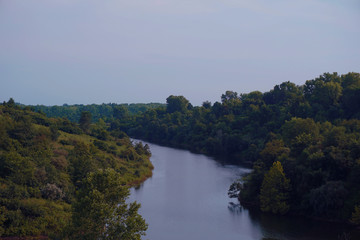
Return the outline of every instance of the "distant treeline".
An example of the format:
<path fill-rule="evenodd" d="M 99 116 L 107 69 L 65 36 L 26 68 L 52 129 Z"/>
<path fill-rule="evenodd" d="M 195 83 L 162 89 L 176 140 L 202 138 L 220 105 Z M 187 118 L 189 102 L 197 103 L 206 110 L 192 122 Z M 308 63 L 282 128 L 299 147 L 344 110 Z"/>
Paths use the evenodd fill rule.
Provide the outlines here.
<path fill-rule="evenodd" d="M 152 103 L 144 104 L 140 103 L 136 104 L 120 104 L 110 103 L 106 104 L 104 103 L 102 104 L 98 104 L 84 105 L 80 104 L 72 105 L 65 104 L 61 106 L 49 106 L 41 105 L 31 106 L 34 110 L 40 112 L 45 113 L 49 117 L 64 117 L 68 118 L 71 122 L 78 122 L 80 118 L 82 112 L 87 111 L 91 113 L 93 122 L 97 122 L 100 118 L 104 119 L 108 119 L 113 118 L 119 108 L 121 112 L 124 108 L 130 114 L 138 114 L 146 111 L 150 109 L 156 108 L 166 105 L 159 103 Z"/>
<path fill-rule="evenodd" d="M 221 96 L 221 102 L 212 103 L 205 101 L 201 107 L 193 107 L 184 96 L 171 96 L 167 98 L 167 105 L 136 115 L 124 115 L 110 122 L 110 128 L 123 130 L 131 136 L 166 145 L 183 148 L 206 154 L 235 157 L 238 162 L 248 162 L 253 164 L 254 170 L 237 185 L 241 190 L 240 199 L 243 204 L 256 206 L 267 212 L 282 214 L 291 213 L 329 219 L 346 221 L 350 219 L 354 223 L 360 224 L 360 150 L 360 73 L 350 73 L 343 75 L 326 73 L 314 79 L 306 81 L 304 85 L 298 86 L 290 82 L 285 82 L 264 93 L 256 91 L 245 94 L 239 94 L 233 91 L 228 91 Z"/>

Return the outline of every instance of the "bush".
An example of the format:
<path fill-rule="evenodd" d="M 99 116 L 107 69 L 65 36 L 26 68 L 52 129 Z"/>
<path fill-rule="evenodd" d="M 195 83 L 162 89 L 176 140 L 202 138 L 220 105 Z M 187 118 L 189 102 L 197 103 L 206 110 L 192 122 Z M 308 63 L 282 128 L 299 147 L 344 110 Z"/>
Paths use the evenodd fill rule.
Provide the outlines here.
<path fill-rule="evenodd" d="M 42 195 L 45 199 L 56 200 L 60 200 L 64 198 L 65 196 L 65 195 L 61 189 L 57 186 L 54 184 L 52 184 L 48 183 L 41 191 Z"/>
<path fill-rule="evenodd" d="M 109 147 L 108 144 L 102 141 L 94 140 L 93 144 L 101 150 L 106 151 L 110 148 Z"/>

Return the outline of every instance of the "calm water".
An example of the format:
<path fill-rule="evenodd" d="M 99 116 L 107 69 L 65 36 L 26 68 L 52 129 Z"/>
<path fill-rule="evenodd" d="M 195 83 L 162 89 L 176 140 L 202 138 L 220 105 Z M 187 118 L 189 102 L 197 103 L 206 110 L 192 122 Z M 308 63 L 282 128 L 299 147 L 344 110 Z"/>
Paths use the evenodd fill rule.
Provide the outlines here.
<path fill-rule="evenodd" d="M 146 236 L 142 239 L 157 240 L 233 240 L 286 239 L 292 240 L 339 239 L 338 236 L 344 231 L 348 233 L 351 240 L 360 239 L 359 235 L 336 224 L 329 224 L 321 222 L 311 221 L 307 219 L 291 217 L 275 217 L 271 215 L 262 214 L 257 211 L 250 211 L 241 207 L 236 199 L 228 198 L 227 193 L 230 183 L 251 170 L 247 168 L 239 166 L 222 164 L 204 155 L 194 154 L 187 151 L 170 148 L 148 143 L 152 153 L 151 160 L 155 168 L 153 173 L 153 177 L 149 179 L 137 189 L 132 189 L 130 201 L 136 201 L 142 204 L 140 212 L 149 225 Z"/>

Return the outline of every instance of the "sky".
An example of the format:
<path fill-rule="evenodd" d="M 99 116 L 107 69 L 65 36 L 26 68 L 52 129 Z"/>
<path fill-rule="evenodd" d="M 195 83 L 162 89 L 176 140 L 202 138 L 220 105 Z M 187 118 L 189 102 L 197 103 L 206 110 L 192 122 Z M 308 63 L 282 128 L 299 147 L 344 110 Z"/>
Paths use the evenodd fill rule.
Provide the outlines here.
<path fill-rule="evenodd" d="M 200 105 L 205 101 L 220 101 L 221 95 L 228 90 L 245 93 L 257 90 L 264 92 L 285 81 L 290 81 L 300 85 L 326 72 L 344 74 L 350 72 L 360 72 L 360 0 L 161 0 L 0 0 L 0 101 L 6 101 L 12 97 L 17 102 L 32 105 L 40 104 L 47 105 L 107 103 L 136 103 L 165 102 L 169 95 L 182 95 L 194 105 Z"/>

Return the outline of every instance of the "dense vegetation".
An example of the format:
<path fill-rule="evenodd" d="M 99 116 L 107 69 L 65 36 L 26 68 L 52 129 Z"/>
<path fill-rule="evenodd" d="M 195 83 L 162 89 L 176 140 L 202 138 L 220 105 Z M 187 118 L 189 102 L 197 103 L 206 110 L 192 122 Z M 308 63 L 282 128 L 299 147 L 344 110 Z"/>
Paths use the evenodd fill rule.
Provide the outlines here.
<path fill-rule="evenodd" d="M 111 122 L 111 128 L 123 130 L 132 136 L 167 145 L 184 148 L 212 155 L 225 155 L 234 157 L 239 162 L 248 162 L 254 165 L 254 171 L 244 178 L 240 197 L 241 203 L 258 207 L 263 211 L 281 214 L 292 213 L 322 218 L 346 221 L 351 218 L 353 223 L 360 223 L 360 207 L 360 199 L 360 76 L 357 72 L 343 75 L 325 73 L 317 78 L 307 81 L 302 87 L 289 82 L 285 82 L 264 93 L 256 91 L 246 94 L 238 94 L 230 90 L 221 96 L 221 102 L 211 103 L 205 101 L 201 107 L 193 107 L 184 96 L 170 96 L 167 100 L 167 106 L 149 110 L 137 116 L 125 116 Z"/>
<path fill-rule="evenodd" d="M 78 125 L 63 118 L 48 118 L 44 115 L 32 111 L 29 107 L 22 109 L 11 100 L 0 105 L 0 236 L 44 236 L 57 239 L 119 239 L 140 239 L 147 227 L 145 222 L 137 212 L 139 205 L 134 203 L 128 205 L 125 201 L 129 194 L 128 187 L 141 182 L 151 175 L 153 166 L 149 160 L 150 152 L 148 146 L 144 146 L 140 143 L 133 145 L 126 134 L 120 131 L 109 132 L 104 121 L 91 124 L 91 114 L 83 111 Z"/>
<path fill-rule="evenodd" d="M 130 136 L 170 146 L 178 147 L 215 156 L 228 156 L 240 163 L 246 162 L 253 165 L 254 170 L 238 183 L 233 185 L 241 189 L 240 195 L 231 193 L 239 198 L 244 205 L 257 207 L 263 211 L 278 214 L 291 213 L 335 220 L 349 221 L 360 225 L 360 73 L 350 73 L 342 75 L 325 73 L 314 79 L 306 81 L 304 85 L 298 86 L 290 82 L 285 82 L 264 93 L 257 91 L 239 95 L 233 91 L 228 91 L 221 96 L 221 102 L 211 103 L 207 101 L 200 106 L 193 107 L 184 96 L 170 96 L 166 99 L 167 105 L 152 109 L 140 114 L 134 115 L 123 109 L 111 118 L 106 120 L 112 131 L 124 131 Z"/>
<path fill-rule="evenodd" d="M 122 112 L 126 112 L 130 114 L 138 114 L 150 109 L 157 108 L 164 105 L 159 103 L 137 104 L 120 104 L 110 103 L 108 104 L 104 104 L 96 105 L 98 104 L 85 105 L 79 104 L 75 105 L 71 105 L 65 104 L 61 106 L 47 106 L 41 105 L 31 106 L 34 110 L 40 112 L 45 113 L 49 117 L 65 117 L 69 120 L 73 122 L 78 122 L 81 116 L 81 112 L 90 112 L 92 116 L 92 121 L 96 122 L 100 119 L 106 120 L 114 117 L 118 117 Z"/>

